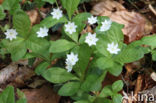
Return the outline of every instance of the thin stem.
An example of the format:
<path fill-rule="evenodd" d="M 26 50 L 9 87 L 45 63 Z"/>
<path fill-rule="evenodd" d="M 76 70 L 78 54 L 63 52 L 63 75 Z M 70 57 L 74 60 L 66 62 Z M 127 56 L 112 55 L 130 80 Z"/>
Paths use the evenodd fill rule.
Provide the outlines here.
<path fill-rule="evenodd" d="M 83 4 L 83 8 L 85 12 L 87 12 L 84 2 Z"/>
<path fill-rule="evenodd" d="M 9 24 L 11 27 L 11 15 L 9 15 Z"/>
<path fill-rule="evenodd" d="M 59 6 L 57 0 L 55 0 L 56 1 L 56 5 L 59 9 Z"/>
<path fill-rule="evenodd" d="M 140 9 L 130 0 L 127 1 L 137 9 Z"/>
<path fill-rule="evenodd" d="M 76 9 L 76 13 L 79 14 L 79 11 L 77 10 Z"/>

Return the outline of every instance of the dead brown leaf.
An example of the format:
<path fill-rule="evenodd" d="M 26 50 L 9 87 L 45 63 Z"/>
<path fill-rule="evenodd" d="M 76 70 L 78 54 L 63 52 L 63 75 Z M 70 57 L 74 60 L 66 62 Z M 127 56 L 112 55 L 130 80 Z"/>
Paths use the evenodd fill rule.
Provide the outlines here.
<path fill-rule="evenodd" d="M 40 16 L 37 10 L 30 10 L 32 11 L 27 11 L 27 13 L 30 19 L 31 23 L 31 25 L 32 25 L 36 24 L 40 22 Z"/>
<path fill-rule="evenodd" d="M 22 60 L 18 62 L 14 62 L 9 65 L 1 70 L 0 71 L 0 87 L 1 87 L 3 83 L 4 87 L 6 85 L 11 84 L 15 86 L 16 87 L 20 87 L 25 85 L 25 81 L 29 80 L 33 75 L 34 77 L 34 71 L 30 68 L 27 67 L 28 61 L 26 60 L 22 61 Z"/>
<path fill-rule="evenodd" d="M 130 12 L 125 9 L 122 5 L 122 4 L 119 3 L 115 1 L 108 0 L 101 2 L 97 4 L 94 6 L 92 11 L 90 12 L 95 15 L 106 16 L 110 17 L 111 20 L 116 22 L 120 24 L 124 24 L 125 25 L 123 29 L 122 30 L 125 36 L 125 42 L 128 43 L 132 42 L 133 41 L 137 40 L 141 38 L 152 30 L 152 27 L 143 16 L 138 13 L 134 12 Z"/>
<path fill-rule="evenodd" d="M 0 0 L 0 4 L 2 4 L 3 0 Z"/>
<path fill-rule="evenodd" d="M 27 103 L 59 103 L 59 101 L 60 97 L 55 93 L 49 85 L 46 85 L 42 87 L 39 89 L 26 89 L 22 90 L 26 96 L 27 100 Z"/>
<path fill-rule="evenodd" d="M 41 79 L 37 78 L 36 77 L 32 83 L 27 86 L 31 88 L 36 88 L 43 85 L 43 84 L 47 82 L 48 81 Z"/>
<path fill-rule="evenodd" d="M 81 33 L 82 34 L 84 34 L 90 32 L 92 33 L 93 31 L 91 27 L 91 26 L 88 25 Z"/>

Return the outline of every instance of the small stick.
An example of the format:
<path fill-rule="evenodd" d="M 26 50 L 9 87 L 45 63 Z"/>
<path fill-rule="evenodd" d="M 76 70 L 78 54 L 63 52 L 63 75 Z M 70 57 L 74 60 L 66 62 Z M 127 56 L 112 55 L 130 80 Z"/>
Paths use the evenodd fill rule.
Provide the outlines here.
<path fill-rule="evenodd" d="M 150 10 L 156 15 L 156 11 L 152 6 L 150 3 L 149 5 L 148 5 Z"/>

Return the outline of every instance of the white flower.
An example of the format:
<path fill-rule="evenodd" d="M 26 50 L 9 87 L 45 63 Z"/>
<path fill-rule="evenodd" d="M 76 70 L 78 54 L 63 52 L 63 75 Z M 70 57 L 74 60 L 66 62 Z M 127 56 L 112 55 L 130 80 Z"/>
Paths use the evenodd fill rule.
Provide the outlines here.
<path fill-rule="evenodd" d="M 107 50 L 112 54 L 119 54 L 117 53 L 121 50 L 118 48 L 118 44 L 115 45 L 113 41 L 112 43 L 107 45 Z"/>
<path fill-rule="evenodd" d="M 88 18 L 88 23 L 91 25 L 96 23 L 97 21 L 97 17 L 91 16 L 92 17 Z"/>
<path fill-rule="evenodd" d="M 70 34 L 74 33 L 75 31 L 76 33 L 77 24 L 76 26 L 74 22 L 68 22 L 68 24 L 65 24 L 65 31 L 69 33 Z"/>
<path fill-rule="evenodd" d="M 75 65 L 78 60 L 78 55 L 73 53 L 72 51 L 71 54 L 67 54 L 66 64 L 67 63 L 71 63 L 71 65 Z"/>
<path fill-rule="evenodd" d="M 67 72 L 71 72 L 73 67 L 74 66 L 69 63 L 71 62 L 67 63 L 69 62 L 66 62 L 66 67 L 65 67 L 67 70 Z"/>
<path fill-rule="evenodd" d="M 98 38 L 96 38 L 96 33 L 93 34 L 89 33 L 88 32 L 88 37 L 87 35 L 85 41 L 89 46 L 96 45 L 96 43 L 98 40 Z"/>
<path fill-rule="evenodd" d="M 52 11 L 51 14 L 53 17 L 53 18 L 58 20 L 59 19 L 63 16 L 62 11 L 62 9 L 61 11 L 58 7 L 57 9 L 53 9 L 53 13 Z"/>
<path fill-rule="evenodd" d="M 100 31 L 106 31 L 110 29 L 112 22 L 111 20 L 104 20 L 106 21 L 102 22 L 102 27 L 101 25 Z"/>
<path fill-rule="evenodd" d="M 78 55 L 73 53 L 72 51 L 71 54 L 67 54 L 66 63 L 65 61 L 66 65 L 66 69 L 69 71 L 67 72 L 71 72 L 71 71 L 73 67 L 76 63 L 78 60 Z"/>
<path fill-rule="evenodd" d="M 15 29 L 8 29 L 4 34 L 6 35 L 6 39 L 10 39 L 11 40 L 16 39 L 16 37 L 18 34 Z"/>
<path fill-rule="evenodd" d="M 37 32 L 37 37 L 43 37 L 48 36 L 48 28 L 44 27 L 43 28 L 39 28 L 41 29 Z"/>

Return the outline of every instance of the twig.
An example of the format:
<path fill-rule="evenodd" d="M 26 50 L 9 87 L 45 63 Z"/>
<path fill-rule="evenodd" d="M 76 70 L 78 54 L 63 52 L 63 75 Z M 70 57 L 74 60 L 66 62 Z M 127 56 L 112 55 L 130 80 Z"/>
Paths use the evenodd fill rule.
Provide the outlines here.
<path fill-rule="evenodd" d="M 128 0 L 129 3 L 137 9 L 140 9 L 130 0 Z"/>
<path fill-rule="evenodd" d="M 148 5 L 150 10 L 156 15 L 156 11 L 152 6 L 150 3 L 149 5 Z"/>
<path fill-rule="evenodd" d="M 83 8 L 85 12 L 87 12 L 84 2 L 83 4 Z"/>

